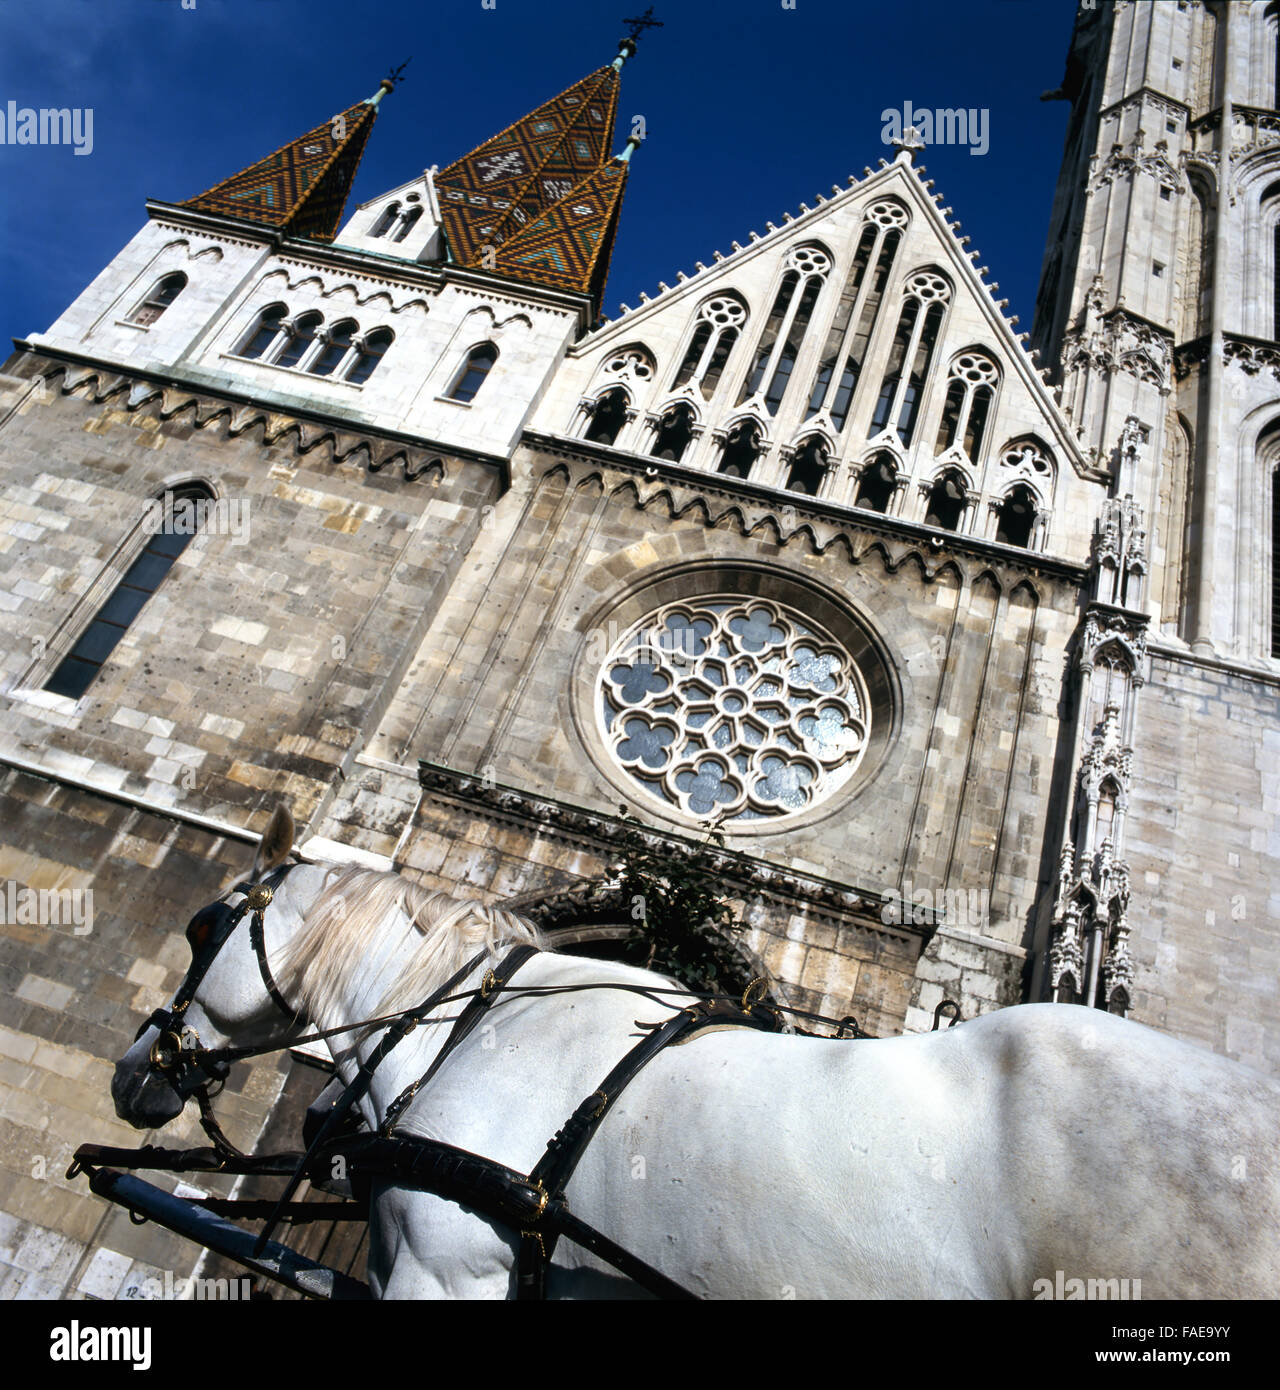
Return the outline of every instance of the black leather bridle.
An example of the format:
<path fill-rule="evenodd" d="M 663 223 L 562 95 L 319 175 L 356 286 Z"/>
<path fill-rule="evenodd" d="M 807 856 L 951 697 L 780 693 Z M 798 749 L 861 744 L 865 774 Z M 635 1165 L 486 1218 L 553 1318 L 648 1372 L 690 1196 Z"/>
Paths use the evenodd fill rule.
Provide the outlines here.
<path fill-rule="evenodd" d="M 263 917 L 285 875 L 301 861 L 295 859 L 274 869 L 258 883 L 241 882 L 225 895 L 242 894 L 242 900 L 234 906 L 222 899 L 205 907 L 193 917 L 184 932 L 192 952 L 192 962 L 169 1006 L 153 1011 L 135 1034 L 135 1042 L 153 1025 L 161 1033 L 149 1052 L 150 1067 L 166 1075 L 183 1099 L 198 1092 L 211 1080 L 225 1080 L 231 1066 L 227 1060 L 216 1060 L 206 1067 L 196 1061 L 209 1053 L 185 1019 L 186 1011 L 221 950 L 246 914 L 250 914 L 250 941 L 265 989 L 274 1003 L 294 1023 L 300 1014 L 287 1003 L 271 972 L 266 953 Z"/>

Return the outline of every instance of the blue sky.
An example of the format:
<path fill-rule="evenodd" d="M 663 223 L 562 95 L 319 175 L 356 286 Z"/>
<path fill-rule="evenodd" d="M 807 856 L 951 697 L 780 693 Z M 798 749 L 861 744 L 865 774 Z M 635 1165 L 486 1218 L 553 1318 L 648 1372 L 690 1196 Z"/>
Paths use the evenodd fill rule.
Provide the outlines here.
<path fill-rule="evenodd" d="M 0 0 L 0 111 L 16 106 L 92 108 L 94 146 L 84 157 L 63 146 L 0 145 L 0 331 L 6 339 L 44 329 L 142 225 L 146 196 L 175 202 L 193 196 L 372 91 L 389 67 L 413 55 L 404 84 L 384 103 L 355 185 L 353 206 L 435 164 L 444 165 L 615 54 L 624 16 L 641 13 L 649 1 L 466 0 L 185 0 L 73 0 Z M 885 109 L 963 107 L 989 111 L 989 150 L 978 156 L 959 146 L 933 146 L 919 156 L 1028 330 L 1067 115 L 1066 103 L 1037 100 L 1060 82 L 1075 9 L 1071 0 L 793 0 L 668 0 L 655 8 L 666 27 L 649 33 L 624 71 L 617 146 L 639 113 L 650 137 L 635 159 L 604 306 L 607 314 L 739 240 L 894 152 L 880 140 Z"/>

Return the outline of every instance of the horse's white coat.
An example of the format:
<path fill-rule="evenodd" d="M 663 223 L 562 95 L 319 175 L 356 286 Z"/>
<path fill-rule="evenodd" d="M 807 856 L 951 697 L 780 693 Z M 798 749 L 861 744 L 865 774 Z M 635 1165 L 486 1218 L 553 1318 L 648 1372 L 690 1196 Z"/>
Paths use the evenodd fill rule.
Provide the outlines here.
<path fill-rule="evenodd" d="M 765 1298 L 1031 1298 L 1037 1278 L 1141 1280 L 1141 1297 L 1272 1298 L 1280 1284 L 1280 1192 L 1275 1159 L 1280 1086 L 1238 1064 L 1099 1011 L 1056 1004 L 1014 1007 L 935 1034 L 853 1043 L 720 1030 L 663 1052 L 640 1074 L 606 1118 L 567 1190 L 572 1211 L 700 1296 Z M 664 1018 L 669 1011 L 633 994 L 601 990 L 499 1004 L 407 1112 L 400 1132 L 429 1134 L 528 1172 L 553 1134 L 639 1036 L 634 1021 Z M 507 1297 L 512 1293 L 515 1236 L 448 1201 L 386 1185 L 376 1192 L 371 1222 L 370 1281 L 387 1298 Z M 285 1036 L 240 929 L 209 972 L 188 1019 L 207 1045 Z M 337 1016 L 315 1020 L 325 1027 L 366 1017 L 422 940 L 402 915 L 380 935 L 359 979 L 345 980 Z M 634 1297 L 636 1286 L 562 1239 L 548 1286 L 551 1296 Z M 412 1034 L 382 1065 L 364 1109 L 370 1123 L 427 1065 L 448 1029 L 425 1027 Z M 323 868 L 294 869 L 267 913 L 267 940 L 273 964 L 323 886 Z M 519 984 L 665 980 L 622 965 L 544 953 L 520 970 Z M 145 1089 L 150 1030 L 120 1063 L 114 1088 L 120 1113 L 140 1124 L 156 1123 L 136 1102 Z M 340 1074 L 349 1079 L 356 1062 L 335 1040 Z"/>

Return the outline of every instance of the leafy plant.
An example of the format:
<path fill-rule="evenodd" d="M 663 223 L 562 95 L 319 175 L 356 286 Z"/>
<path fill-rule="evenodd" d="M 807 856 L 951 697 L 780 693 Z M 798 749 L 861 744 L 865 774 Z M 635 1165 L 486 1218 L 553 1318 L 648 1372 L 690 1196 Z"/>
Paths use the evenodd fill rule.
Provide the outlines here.
<path fill-rule="evenodd" d="M 743 930 L 727 900 L 715 867 L 716 851 L 723 849 L 723 835 L 713 830 L 705 843 L 687 848 L 663 846 L 654 848 L 638 830 L 629 830 L 620 843 L 621 856 L 615 870 L 624 904 L 630 907 L 631 929 L 622 953 L 627 961 L 667 975 L 696 992 L 741 994 L 750 982 L 749 968 L 732 946 Z"/>

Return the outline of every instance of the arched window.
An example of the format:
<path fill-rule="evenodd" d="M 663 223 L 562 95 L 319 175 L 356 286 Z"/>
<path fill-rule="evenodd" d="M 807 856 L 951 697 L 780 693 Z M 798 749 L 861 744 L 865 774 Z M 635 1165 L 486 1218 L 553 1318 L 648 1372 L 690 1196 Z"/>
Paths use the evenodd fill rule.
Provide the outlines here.
<path fill-rule="evenodd" d="M 264 359 L 269 350 L 284 333 L 283 320 L 288 310 L 284 304 L 277 303 L 261 311 L 253 327 L 241 346 L 238 355 L 252 359 Z"/>
<path fill-rule="evenodd" d="M 753 366 L 739 396 L 739 404 L 763 391 L 765 408 L 775 415 L 783 398 L 819 294 L 831 265 L 830 257 L 821 247 L 806 245 L 792 249 L 787 259 L 787 266 L 756 352 Z"/>
<path fill-rule="evenodd" d="M 1037 509 L 1035 497 L 1025 485 L 1018 485 L 1004 498 L 997 509 L 998 522 L 996 540 L 1002 543 L 1025 548 L 1030 545 Z"/>
<path fill-rule="evenodd" d="M 423 215 L 423 209 L 421 205 L 410 208 L 404 215 L 399 228 L 392 239 L 395 243 L 403 242 Z"/>
<path fill-rule="evenodd" d="M 837 430 L 843 429 L 877 312 L 907 218 L 906 210 L 896 203 L 887 201 L 872 205 L 867 214 L 867 220 L 827 339 L 810 398 L 807 417 L 827 407 Z M 866 272 L 872 264 L 876 268 L 869 278 Z"/>
<path fill-rule="evenodd" d="M 912 276 L 905 287 L 905 300 L 891 349 L 889 362 L 873 418 L 872 433 L 880 433 L 896 421 L 897 434 L 904 445 L 910 445 L 950 292 L 950 285 L 939 273 L 924 270 Z"/>
<path fill-rule="evenodd" d="M 400 211 L 400 203 L 396 201 L 387 205 L 370 233 L 372 238 L 380 238 L 386 235 L 396 221 Z"/>
<path fill-rule="evenodd" d="M 924 524 L 952 531 L 958 530 L 966 509 L 967 500 L 964 482 L 958 473 L 948 472 L 938 479 L 929 491 Z"/>
<path fill-rule="evenodd" d="M 273 360 L 276 365 L 284 367 L 295 367 L 310 350 L 315 341 L 316 335 L 323 322 L 322 314 L 313 311 L 301 315 L 291 322 L 286 319 L 285 324 L 288 335 L 283 346 Z"/>
<path fill-rule="evenodd" d="M 586 435 L 588 441 L 613 445 L 627 420 L 628 397 L 626 391 L 618 387 L 605 393 L 595 403 Z"/>
<path fill-rule="evenodd" d="M 711 400 L 731 351 L 747 318 L 746 307 L 733 296 L 719 295 L 703 303 L 698 309 L 693 334 L 673 383 L 673 390 L 691 382 L 700 390 L 704 399 Z"/>
<path fill-rule="evenodd" d="M 1272 534 L 1271 539 L 1271 586 L 1270 654 L 1274 658 L 1280 658 L 1280 470 L 1273 467 L 1270 473 Z"/>
<path fill-rule="evenodd" d="M 324 339 L 324 344 L 307 369 L 313 374 L 320 375 L 332 375 L 351 349 L 354 336 L 358 329 L 358 324 L 353 320 L 343 320 L 331 327 Z"/>
<path fill-rule="evenodd" d="M 1270 107 L 1274 110 L 1280 107 L 1280 4 L 1273 1 L 1266 9 L 1264 19 L 1264 30 L 1266 38 L 1266 53 L 1270 93 Z"/>
<path fill-rule="evenodd" d="M 141 303 L 132 317 L 131 322 L 137 325 L 149 325 L 155 322 L 173 302 L 188 283 L 187 276 L 180 271 L 164 276 Z"/>
<path fill-rule="evenodd" d="M 694 417 L 692 408 L 686 404 L 677 404 L 664 413 L 659 423 L 652 452 L 652 456 L 679 462 L 693 437 Z"/>
<path fill-rule="evenodd" d="M 463 402 L 472 402 L 498 358 L 498 349 L 491 343 L 486 342 L 472 349 L 448 393 L 448 398 Z"/>
<path fill-rule="evenodd" d="M 356 341 L 357 355 L 345 378 L 350 383 L 360 385 L 367 381 L 376 369 L 387 349 L 393 340 L 393 333 L 388 329 L 383 328 L 372 331 Z"/>
<path fill-rule="evenodd" d="M 730 430 L 725 439 L 718 471 L 722 474 L 743 479 L 748 477 L 760 451 L 761 440 L 759 426 L 752 420 L 741 422 Z"/>
<path fill-rule="evenodd" d="M 814 496 L 818 495 L 827 472 L 828 452 L 826 442 L 815 435 L 806 440 L 799 448 L 791 464 L 786 484 L 788 489 Z"/>
<path fill-rule="evenodd" d="M 999 374 L 994 362 L 982 354 L 970 351 L 961 354 L 951 363 L 948 386 L 935 452 L 942 452 L 960 440 L 964 454 L 977 464 L 985 434 Z"/>
<path fill-rule="evenodd" d="M 888 512 L 897 483 L 897 472 L 893 456 L 885 451 L 874 456 L 864 469 L 854 503 L 855 506 L 884 514 Z"/>
<path fill-rule="evenodd" d="M 140 611 L 198 529 L 203 505 L 212 500 L 211 490 L 195 483 L 163 494 L 156 514 L 162 521 L 136 560 L 132 563 L 112 593 L 43 686 L 45 690 L 74 699 L 80 699 Z"/>
<path fill-rule="evenodd" d="M 1259 288 L 1259 299 L 1265 298 L 1266 308 L 1263 312 L 1260 330 L 1264 335 L 1269 330 L 1272 341 L 1280 340 L 1280 181 L 1267 187 L 1260 196 L 1259 207 L 1266 240 L 1259 259 L 1265 264 L 1266 258 L 1270 258 L 1269 284 Z"/>

